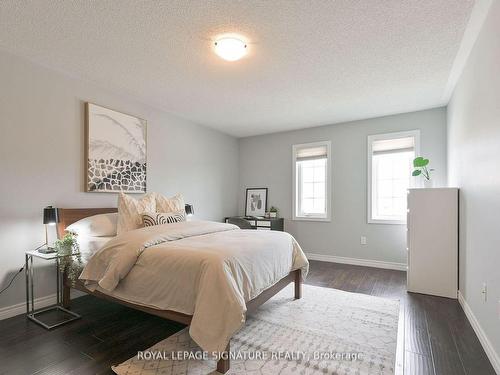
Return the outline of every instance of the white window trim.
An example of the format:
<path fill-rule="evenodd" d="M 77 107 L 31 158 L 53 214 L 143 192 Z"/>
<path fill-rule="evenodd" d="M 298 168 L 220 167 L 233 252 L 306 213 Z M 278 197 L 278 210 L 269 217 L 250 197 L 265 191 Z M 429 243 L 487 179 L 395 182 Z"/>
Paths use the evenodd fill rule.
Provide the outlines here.
<path fill-rule="evenodd" d="M 306 221 L 329 222 L 331 221 L 332 214 L 331 209 L 332 193 L 331 162 L 331 141 L 320 141 L 311 143 L 297 144 L 292 146 L 292 174 L 293 178 L 292 183 L 293 187 L 292 196 L 292 220 L 297 221 Z M 326 184 L 326 197 L 325 195 L 326 203 L 326 217 L 315 217 L 297 216 L 296 213 L 297 186 L 296 171 L 296 160 L 297 150 L 303 148 L 316 147 L 319 146 L 327 146 L 326 174 L 325 178 Z"/>
<path fill-rule="evenodd" d="M 420 129 L 414 130 L 373 135 L 367 136 L 367 222 L 370 224 L 379 224 L 402 225 L 406 225 L 406 220 L 392 220 L 372 219 L 372 156 L 373 152 L 372 147 L 373 142 L 379 140 L 392 139 L 410 137 L 414 137 L 415 143 L 415 156 L 420 156 Z"/>

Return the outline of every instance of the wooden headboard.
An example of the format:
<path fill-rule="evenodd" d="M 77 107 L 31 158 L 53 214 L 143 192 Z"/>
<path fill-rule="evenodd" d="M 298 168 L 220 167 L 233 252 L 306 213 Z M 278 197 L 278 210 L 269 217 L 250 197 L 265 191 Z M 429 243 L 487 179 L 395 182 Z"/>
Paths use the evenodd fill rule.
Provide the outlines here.
<path fill-rule="evenodd" d="M 66 228 L 73 223 L 84 218 L 98 214 L 111 213 L 117 212 L 117 208 L 58 208 L 59 223 L 57 225 L 57 232 L 58 238 L 62 237 Z"/>

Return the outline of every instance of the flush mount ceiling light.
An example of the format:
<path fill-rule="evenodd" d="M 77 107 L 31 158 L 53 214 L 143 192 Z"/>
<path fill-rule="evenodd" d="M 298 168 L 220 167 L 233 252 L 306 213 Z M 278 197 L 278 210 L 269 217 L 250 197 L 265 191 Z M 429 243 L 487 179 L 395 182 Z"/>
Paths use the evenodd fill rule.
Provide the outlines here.
<path fill-rule="evenodd" d="M 247 52 L 247 47 L 246 43 L 242 40 L 235 37 L 224 37 L 219 39 L 214 42 L 215 53 L 220 57 L 225 60 L 230 61 L 235 61 L 241 59 Z"/>

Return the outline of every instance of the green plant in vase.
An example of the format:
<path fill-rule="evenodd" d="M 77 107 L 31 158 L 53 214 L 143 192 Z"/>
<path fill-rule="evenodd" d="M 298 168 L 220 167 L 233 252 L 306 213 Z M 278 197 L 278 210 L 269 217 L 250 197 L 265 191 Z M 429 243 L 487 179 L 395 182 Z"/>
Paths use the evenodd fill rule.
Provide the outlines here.
<path fill-rule="evenodd" d="M 278 215 L 279 210 L 275 206 L 271 206 L 270 211 L 269 209 L 270 217 L 272 218 L 276 218 Z"/>
<path fill-rule="evenodd" d="M 69 232 L 61 239 L 56 240 L 54 246 L 59 256 L 59 266 L 60 272 L 65 273 L 70 281 L 72 286 L 74 286 L 83 268 L 83 265 L 79 251 L 79 245 L 77 239 L 77 234 Z"/>
<path fill-rule="evenodd" d="M 413 161 L 413 165 L 414 169 L 412 173 L 412 176 L 422 176 L 424 179 L 424 185 L 429 185 L 431 181 L 431 173 L 435 170 L 431 168 L 428 168 L 429 163 L 429 159 L 426 159 L 422 157 L 416 157 Z"/>

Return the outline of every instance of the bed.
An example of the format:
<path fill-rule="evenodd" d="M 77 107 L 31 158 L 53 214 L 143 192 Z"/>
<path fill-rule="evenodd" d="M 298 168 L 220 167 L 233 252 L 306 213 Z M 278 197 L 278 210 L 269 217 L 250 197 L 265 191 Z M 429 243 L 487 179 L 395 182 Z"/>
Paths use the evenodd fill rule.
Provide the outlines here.
<path fill-rule="evenodd" d="M 253 311 L 290 283 L 295 283 L 295 299 L 301 298 L 301 283 L 308 270 L 308 262 L 300 247 L 290 235 L 282 232 L 264 232 L 237 229 L 226 223 L 199 222 L 179 223 L 138 230 L 133 233 L 121 235 L 111 240 L 90 259 L 78 281 L 74 284 L 63 274 L 63 306 L 69 309 L 71 288 L 170 320 L 189 325 L 191 337 L 206 351 L 222 353 L 217 365 L 217 371 L 223 373 L 229 371 L 230 336 L 244 323 L 245 315 Z M 88 208 L 84 209 L 59 209 L 58 235 L 62 235 L 69 225 L 92 215 L 116 212 L 115 208 Z M 162 285 L 171 285 L 167 289 Z"/>

